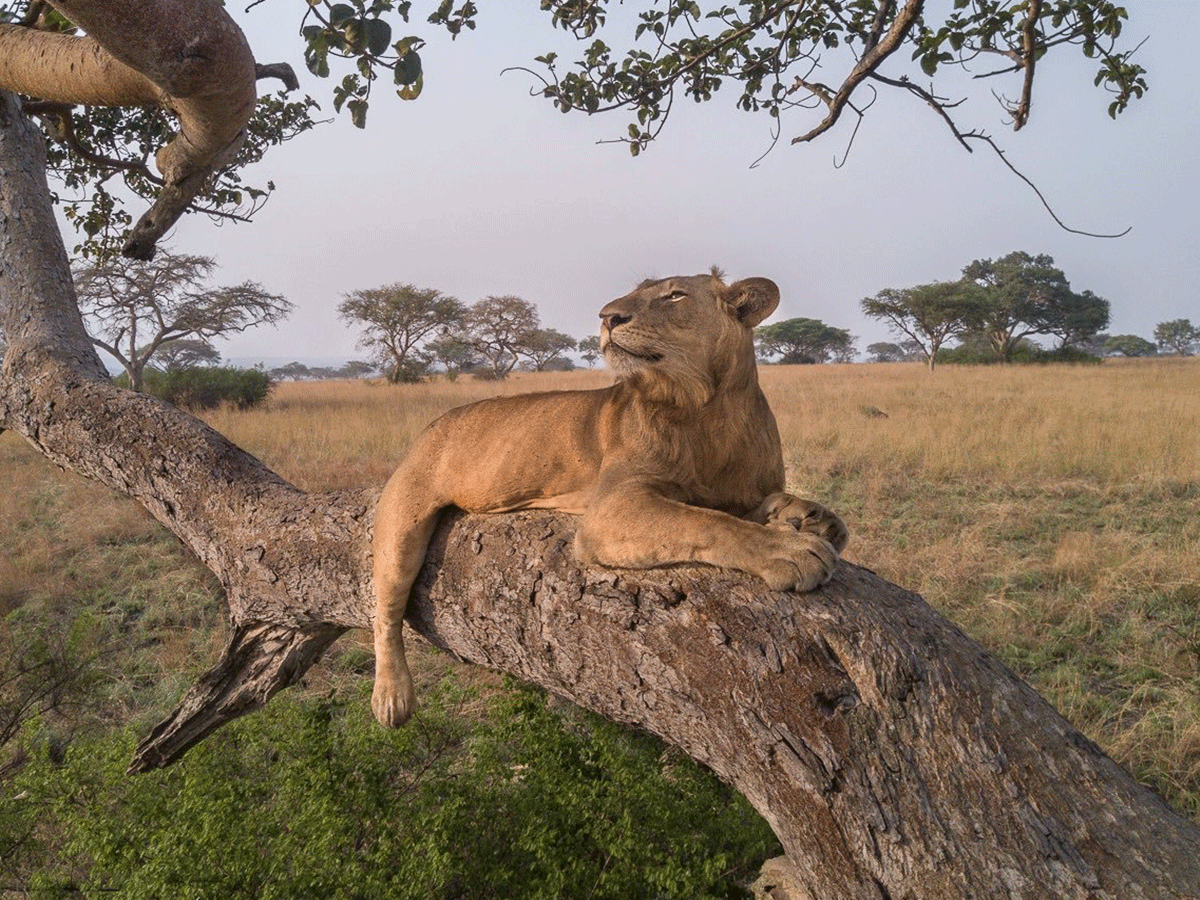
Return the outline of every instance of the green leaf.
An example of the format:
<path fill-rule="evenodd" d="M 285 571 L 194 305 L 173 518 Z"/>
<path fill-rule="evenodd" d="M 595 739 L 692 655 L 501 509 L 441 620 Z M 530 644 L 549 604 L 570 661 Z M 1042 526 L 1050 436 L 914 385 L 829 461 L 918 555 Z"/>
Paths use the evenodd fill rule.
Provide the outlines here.
<path fill-rule="evenodd" d="M 341 3 L 330 6 L 329 19 L 330 24 L 336 27 L 355 17 L 355 11 L 353 7 L 347 4 Z"/>
<path fill-rule="evenodd" d="M 423 75 L 418 75 L 415 81 L 410 85 L 402 87 L 397 90 L 397 95 L 404 100 L 415 100 L 421 93 L 423 86 Z"/>
<path fill-rule="evenodd" d="M 357 54 L 361 53 L 367 49 L 368 41 L 367 23 L 360 19 L 352 19 L 346 23 L 343 32 L 346 41 L 350 49 Z"/>
<path fill-rule="evenodd" d="M 420 56 L 415 50 L 409 49 L 402 53 L 396 65 L 394 73 L 394 80 L 397 85 L 406 86 L 413 85 L 422 77 L 422 65 Z"/>
<path fill-rule="evenodd" d="M 380 56 L 387 52 L 391 42 L 392 32 L 391 26 L 383 19 L 375 18 L 366 21 L 367 37 L 367 49 L 372 55 Z"/>

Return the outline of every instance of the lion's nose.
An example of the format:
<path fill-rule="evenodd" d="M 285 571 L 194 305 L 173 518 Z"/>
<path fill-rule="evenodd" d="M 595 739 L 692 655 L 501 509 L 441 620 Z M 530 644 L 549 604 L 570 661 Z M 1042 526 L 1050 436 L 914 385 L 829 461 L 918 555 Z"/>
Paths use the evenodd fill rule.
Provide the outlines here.
<path fill-rule="evenodd" d="M 600 316 L 604 324 L 610 332 L 616 327 L 631 321 L 632 315 L 616 312 L 602 312 Z"/>

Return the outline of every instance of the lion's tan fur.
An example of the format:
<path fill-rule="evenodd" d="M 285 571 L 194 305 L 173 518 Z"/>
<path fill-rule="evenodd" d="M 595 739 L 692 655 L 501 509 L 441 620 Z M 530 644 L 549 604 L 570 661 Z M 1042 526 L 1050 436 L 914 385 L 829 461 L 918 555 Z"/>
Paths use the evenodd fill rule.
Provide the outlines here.
<path fill-rule="evenodd" d="M 602 390 L 553 392 L 492 399 L 453 410 L 430 425 L 383 490 L 375 520 L 376 682 L 372 706 L 381 723 L 398 726 L 410 715 L 416 701 L 404 656 L 401 625 L 409 592 L 441 509 L 454 505 L 470 512 L 500 512 L 532 508 L 556 509 L 582 515 L 574 549 L 583 562 L 637 568 L 693 561 L 738 569 L 763 577 L 772 588 L 809 590 L 826 580 L 847 535 L 841 520 L 817 504 L 784 495 L 784 469 L 777 427 L 757 381 L 751 329 L 778 305 L 778 288 L 767 279 L 747 279 L 728 286 L 713 274 L 649 281 L 601 310 L 601 349 L 620 380 Z"/>

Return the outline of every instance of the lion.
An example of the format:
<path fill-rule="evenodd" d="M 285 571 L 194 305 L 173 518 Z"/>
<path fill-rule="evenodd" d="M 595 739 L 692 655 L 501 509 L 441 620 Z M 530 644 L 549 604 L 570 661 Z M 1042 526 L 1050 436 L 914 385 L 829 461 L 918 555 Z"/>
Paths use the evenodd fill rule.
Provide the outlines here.
<path fill-rule="evenodd" d="M 559 391 L 493 398 L 454 409 L 431 423 L 382 491 L 373 528 L 376 670 L 371 709 L 380 723 L 393 727 L 403 724 L 415 709 L 416 699 L 401 632 L 407 601 L 441 511 L 453 506 L 474 514 L 545 508 L 580 515 L 573 549 L 581 563 L 635 569 L 697 562 L 759 576 L 773 590 L 811 591 L 827 581 L 849 537 L 843 521 L 822 505 L 784 493 L 785 475 L 779 432 L 757 379 L 752 330 L 779 304 L 779 288 L 770 279 L 754 277 L 726 284 L 715 274 L 649 280 L 600 309 L 600 349 L 618 380 L 604 389 Z"/>

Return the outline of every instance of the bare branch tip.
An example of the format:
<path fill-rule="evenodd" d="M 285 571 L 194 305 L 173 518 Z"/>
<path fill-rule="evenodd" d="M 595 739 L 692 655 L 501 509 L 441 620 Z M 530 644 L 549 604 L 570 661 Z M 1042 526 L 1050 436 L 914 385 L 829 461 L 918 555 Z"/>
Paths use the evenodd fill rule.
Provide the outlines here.
<path fill-rule="evenodd" d="M 287 63 L 279 63 L 267 64 L 255 63 L 255 76 L 256 80 L 268 78 L 277 78 L 283 81 L 286 91 L 299 90 L 299 81 L 291 65 Z"/>

